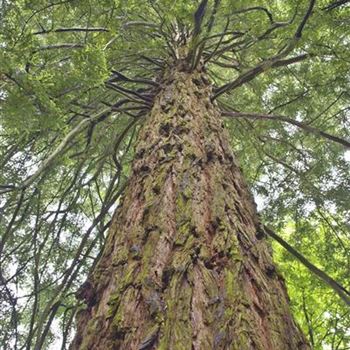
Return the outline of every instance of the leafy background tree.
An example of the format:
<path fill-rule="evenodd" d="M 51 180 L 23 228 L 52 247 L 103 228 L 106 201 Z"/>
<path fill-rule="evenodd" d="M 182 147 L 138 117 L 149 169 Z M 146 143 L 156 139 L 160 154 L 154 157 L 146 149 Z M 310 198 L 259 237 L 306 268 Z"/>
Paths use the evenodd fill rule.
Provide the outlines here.
<path fill-rule="evenodd" d="M 0 253 L 0 344 L 5 349 L 29 349 L 43 336 L 45 348 L 67 348 L 72 337 L 74 317 L 82 305 L 77 304 L 75 294 L 103 246 L 111 216 L 127 183 L 135 138 L 151 106 L 159 72 L 163 68 L 177 41 L 186 39 L 186 33 L 196 31 L 196 12 L 204 2 L 163 1 L 47 1 L 3 0 L 1 4 L 0 57 L 0 165 L 0 228 L 1 232 Z M 223 1 L 209 1 L 203 20 L 204 26 L 193 45 L 195 63 L 201 53 L 215 91 L 214 96 L 244 173 L 258 201 L 262 218 L 308 260 L 337 281 L 345 290 L 349 290 L 350 251 L 349 210 L 349 116 L 348 1 L 245 1 Z M 275 258 L 286 279 L 294 313 L 315 349 L 350 349 L 350 314 L 345 302 L 326 284 L 274 240 Z"/>

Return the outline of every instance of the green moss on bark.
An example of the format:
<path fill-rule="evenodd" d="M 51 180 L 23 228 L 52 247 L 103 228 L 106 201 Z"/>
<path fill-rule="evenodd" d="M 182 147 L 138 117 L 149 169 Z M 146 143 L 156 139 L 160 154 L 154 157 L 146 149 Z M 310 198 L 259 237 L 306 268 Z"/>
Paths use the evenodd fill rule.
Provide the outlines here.
<path fill-rule="evenodd" d="M 305 339 L 292 319 L 283 282 L 276 273 L 266 273 L 273 267 L 268 246 L 264 238 L 256 240 L 258 219 L 253 202 L 238 166 L 232 155 L 218 114 L 209 99 L 210 89 L 200 70 L 190 74 L 174 68 L 164 74 L 161 90 L 139 135 L 131 178 L 121 206 L 114 217 L 105 249 L 98 264 L 91 273 L 89 278 L 96 300 L 88 306 L 85 318 L 81 318 L 77 337 L 72 349 L 174 349 L 185 350 L 226 349 L 287 350 L 308 349 Z"/>

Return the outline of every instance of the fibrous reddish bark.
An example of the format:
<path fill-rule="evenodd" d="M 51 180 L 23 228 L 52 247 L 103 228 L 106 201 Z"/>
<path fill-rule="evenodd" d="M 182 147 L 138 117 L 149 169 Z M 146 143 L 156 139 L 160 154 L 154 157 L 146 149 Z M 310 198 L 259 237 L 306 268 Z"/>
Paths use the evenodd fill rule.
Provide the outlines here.
<path fill-rule="evenodd" d="M 231 151 L 217 111 L 210 100 L 210 87 L 201 70 L 190 73 L 183 70 L 180 64 L 164 75 L 159 93 L 139 135 L 131 177 L 123 199 L 112 221 L 104 251 L 98 263 L 91 273 L 80 294 L 86 300 L 87 308 L 79 314 L 77 333 L 71 349 L 235 349 L 257 349 L 286 350 L 309 349 L 304 337 L 293 321 L 283 280 L 274 267 L 268 245 L 261 227 L 254 203 Z"/>

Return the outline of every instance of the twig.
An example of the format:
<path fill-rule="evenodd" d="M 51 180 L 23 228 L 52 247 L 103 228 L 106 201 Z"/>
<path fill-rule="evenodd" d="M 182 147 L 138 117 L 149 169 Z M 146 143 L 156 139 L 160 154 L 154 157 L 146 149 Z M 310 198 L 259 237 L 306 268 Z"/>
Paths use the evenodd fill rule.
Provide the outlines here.
<path fill-rule="evenodd" d="M 81 44 L 69 43 L 61 43 L 63 44 L 59 44 L 47 45 L 39 47 L 36 51 L 50 50 L 59 49 L 75 49 L 82 48 L 85 46 Z"/>
<path fill-rule="evenodd" d="M 94 116 L 83 120 L 72 130 L 67 134 L 55 150 L 50 154 L 48 158 L 43 161 L 35 173 L 30 176 L 21 184 L 15 187 L 15 189 L 24 189 L 33 184 L 36 179 L 47 169 L 51 166 L 54 162 L 64 151 L 67 146 L 77 134 L 78 134 L 83 130 L 92 122 L 98 119 L 106 114 L 111 112 L 111 108 L 107 108 L 102 111 Z M 0 190 L 0 194 L 9 191 L 7 190 Z"/>

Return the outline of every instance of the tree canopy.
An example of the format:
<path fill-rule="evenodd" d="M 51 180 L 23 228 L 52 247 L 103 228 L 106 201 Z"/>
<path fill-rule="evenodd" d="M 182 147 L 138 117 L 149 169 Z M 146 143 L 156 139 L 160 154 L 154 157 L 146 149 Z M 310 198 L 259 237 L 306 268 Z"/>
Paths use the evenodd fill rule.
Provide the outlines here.
<path fill-rule="evenodd" d="M 0 343 L 6 349 L 29 349 L 43 341 L 46 348 L 67 348 L 73 333 L 74 316 L 83 305 L 76 303 L 75 294 L 103 246 L 110 219 L 127 182 L 136 137 L 158 91 L 160 73 L 176 59 L 183 57 L 190 62 L 191 69 L 203 64 L 213 87 L 212 99 L 220 111 L 234 151 L 259 205 L 261 218 L 312 265 L 325 274 L 325 279 L 301 262 L 300 258 L 271 238 L 276 260 L 286 279 L 294 313 L 315 349 L 350 349 L 350 309 L 345 300 L 350 300 L 350 244 L 349 213 L 350 162 L 349 80 L 350 62 L 348 56 L 350 7 L 345 0 L 246 1 L 240 0 L 185 1 L 151 0 L 65 0 L 61 1 L 27 0 L 3 1 L 0 6 L 0 233 Z"/>

